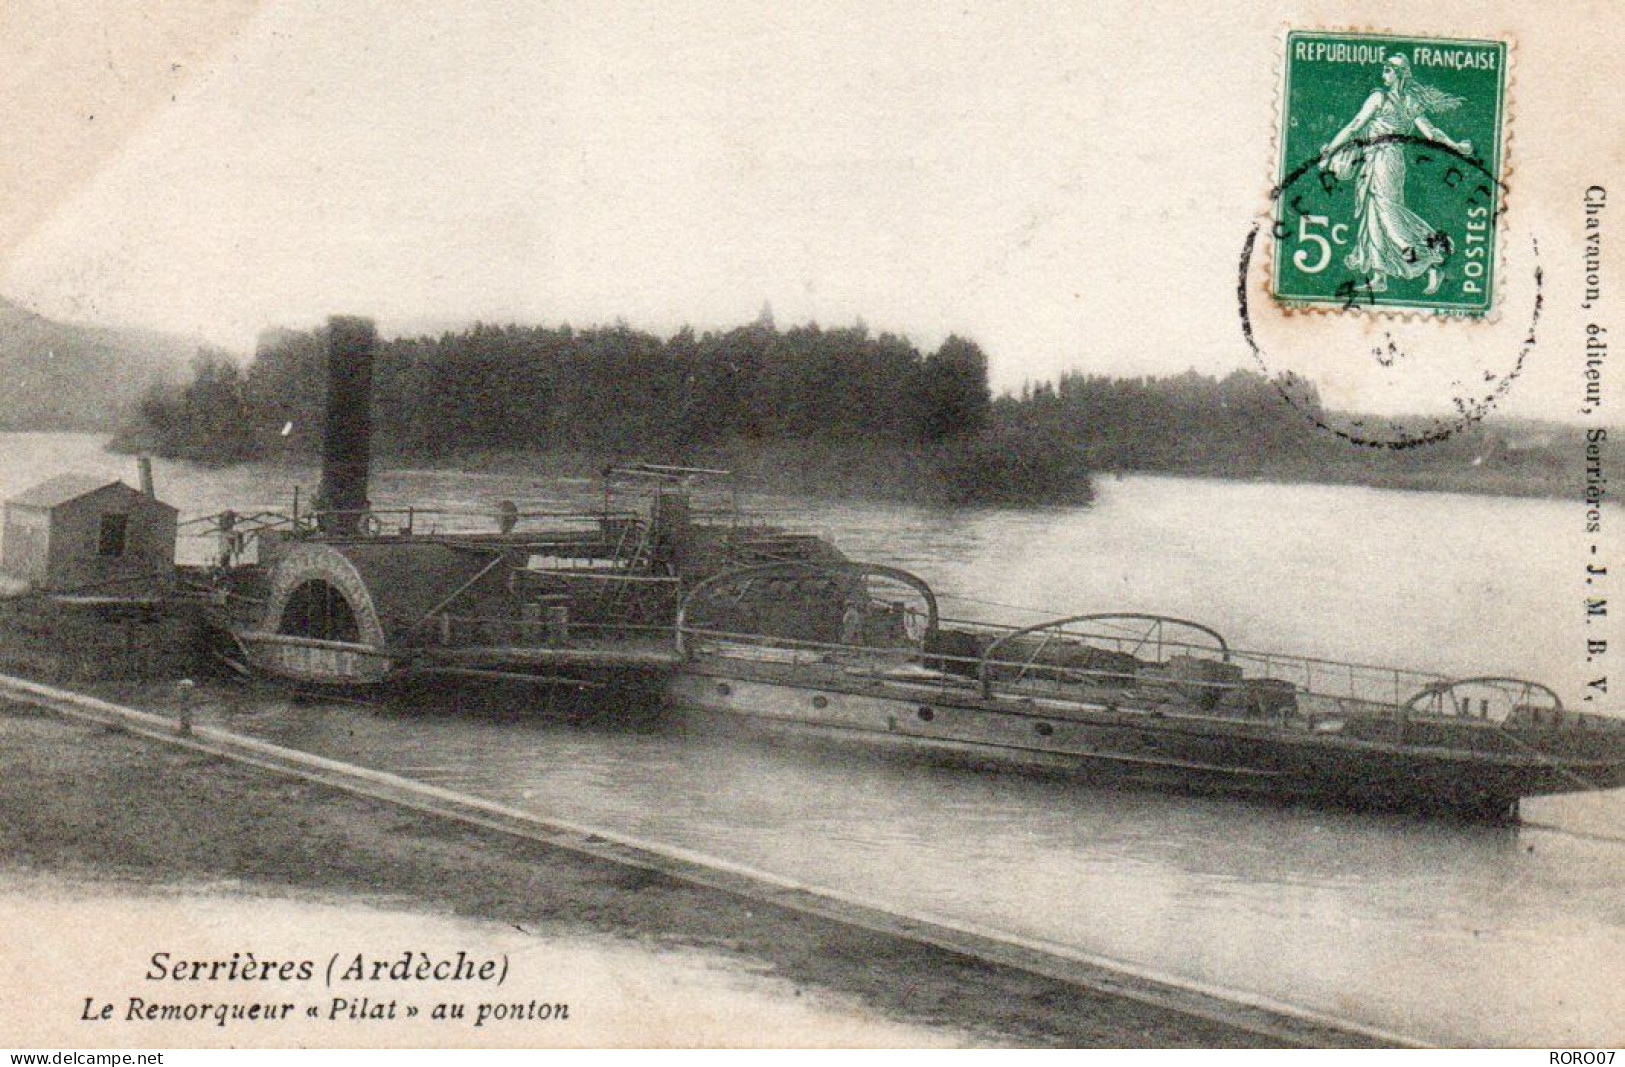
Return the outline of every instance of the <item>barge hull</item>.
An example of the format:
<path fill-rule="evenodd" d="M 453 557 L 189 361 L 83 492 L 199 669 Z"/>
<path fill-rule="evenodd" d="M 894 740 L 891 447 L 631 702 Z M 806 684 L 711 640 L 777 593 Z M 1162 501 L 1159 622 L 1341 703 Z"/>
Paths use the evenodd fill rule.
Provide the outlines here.
<path fill-rule="evenodd" d="M 1083 777 L 1190 791 L 1238 793 L 1323 802 L 1358 808 L 1430 811 L 1496 818 L 1510 813 L 1519 797 L 1575 790 L 1577 778 L 1598 789 L 1624 785 L 1619 769 L 1602 762 L 1560 761 L 1534 753 L 1519 755 L 1428 749 L 1286 730 L 1269 724 L 1108 708 L 1062 715 L 1020 702 L 988 702 L 969 697 L 860 691 L 834 686 L 814 687 L 764 679 L 715 665 L 687 668 L 668 680 L 667 699 L 679 708 L 747 720 L 775 732 L 824 736 L 937 756 L 956 763 L 1002 764 Z"/>

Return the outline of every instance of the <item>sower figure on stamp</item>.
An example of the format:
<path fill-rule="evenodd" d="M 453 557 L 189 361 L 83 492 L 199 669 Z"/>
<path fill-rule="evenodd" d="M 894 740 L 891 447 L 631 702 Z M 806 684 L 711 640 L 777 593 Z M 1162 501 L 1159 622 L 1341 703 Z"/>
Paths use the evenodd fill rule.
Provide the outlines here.
<path fill-rule="evenodd" d="M 1462 99 L 1413 80 L 1409 60 L 1397 55 L 1382 65 L 1383 87 L 1370 93 L 1359 112 L 1320 152 L 1320 166 L 1344 181 L 1356 175 L 1356 213 L 1358 228 L 1353 248 L 1345 258 L 1346 267 L 1367 277 L 1371 292 L 1385 292 L 1389 275 L 1409 280 L 1427 273 L 1426 295 L 1435 294 L 1442 280 L 1439 268 L 1450 249 L 1449 240 L 1404 204 L 1406 170 L 1403 143 L 1392 136 L 1407 134 L 1413 126 L 1424 136 L 1465 156 L 1472 153 L 1471 141 L 1454 141 L 1430 121 L 1427 115 L 1445 113 L 1461 105 Z M 1358 137 L 1358 145 L 1348 143 Z"/>

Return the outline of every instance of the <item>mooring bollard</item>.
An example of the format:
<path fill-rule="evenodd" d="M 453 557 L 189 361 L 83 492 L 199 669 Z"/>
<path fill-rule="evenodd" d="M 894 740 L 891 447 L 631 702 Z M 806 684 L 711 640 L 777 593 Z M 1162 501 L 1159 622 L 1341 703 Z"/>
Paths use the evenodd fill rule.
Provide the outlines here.
<path fill-rule="evenodd" d="M 181 679 L 176 686 L 176 692 L 178 707 L 178 732 L 184 735 L 192 734 L 193 716 L 193 697 L 195 686 L 194 680 L 188 679 Z"/>

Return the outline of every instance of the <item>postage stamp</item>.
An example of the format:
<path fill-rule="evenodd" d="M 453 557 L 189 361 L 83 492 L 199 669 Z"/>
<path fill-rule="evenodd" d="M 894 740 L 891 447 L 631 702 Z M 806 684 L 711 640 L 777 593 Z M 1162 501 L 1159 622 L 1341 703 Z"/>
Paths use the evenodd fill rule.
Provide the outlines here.
<path fill-rule="evenodd" d="M 1286 35 L 1275 206 L 1272 293 L 1284 305 L 1409 311 L 1477 318 L 1491 312 L 1496 293 L 1497 225 L 1506 193 L 1502 171 L 1507 79 L 1506 42 L 1360 33 L 1291 31 Z"/>

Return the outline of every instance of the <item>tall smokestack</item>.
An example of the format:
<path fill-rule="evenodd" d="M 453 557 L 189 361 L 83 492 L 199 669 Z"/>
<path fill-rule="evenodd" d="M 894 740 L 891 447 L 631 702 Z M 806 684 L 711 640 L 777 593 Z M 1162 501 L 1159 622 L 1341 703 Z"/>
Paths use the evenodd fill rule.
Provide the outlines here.
<path fill-rule="evenodd" d="M 137 458 L 140 487 L 141 492 L 149 498 L 155 499 L 156 497 L 151 456 L 142 455 Z"/>
<path fill-rule="evenodd" d="M 322 456 L 322 478 L 316 502 L 323 532 L 336 535 L 355 534 L 362 514 L 367 510 L 371 427 L 372 366 L 376 347 L 376 330 L 372 319 L 347 316 L 331 316 L 328 323 L 328 371 L 326 417 Z"/>

